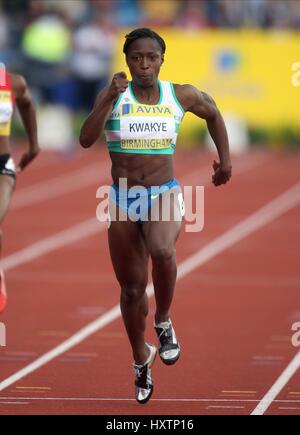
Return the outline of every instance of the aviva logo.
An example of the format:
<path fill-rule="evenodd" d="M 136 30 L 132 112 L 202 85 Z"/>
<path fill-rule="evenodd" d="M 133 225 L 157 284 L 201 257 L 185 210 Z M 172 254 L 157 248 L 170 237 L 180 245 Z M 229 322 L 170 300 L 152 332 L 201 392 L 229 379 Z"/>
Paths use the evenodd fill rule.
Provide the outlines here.
<path fill-rule="evenodd" d="M 129 104 L 121 104 L 121 116 L 140 117 L 168 117 L 173 118 L 173 107 L 168 105 L 149 105 Z"/>

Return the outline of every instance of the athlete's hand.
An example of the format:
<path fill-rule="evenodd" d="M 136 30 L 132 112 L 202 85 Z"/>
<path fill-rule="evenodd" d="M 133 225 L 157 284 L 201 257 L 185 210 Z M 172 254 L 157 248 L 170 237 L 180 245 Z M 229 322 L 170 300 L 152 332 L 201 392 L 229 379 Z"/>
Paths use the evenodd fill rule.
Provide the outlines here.
<path fill-rule="evenodd" d="M 31 148 L 28 152 L 24 153 L 21 159 L 17 168 L 17 172 L 21 172 L 22 171 L 36 158 L 40 151 L 40 150 L 39 146 L 35 146 L 34 148 Z"/>
<path fill-rule="evenodd" d="M 226 184 L 230 179 L 232 175 L 232 168 L 231 164 L 222 164 L 214 160 L 213 165 L 214 173 L 212 177 L 212 183 L 216 186 L 218 186 L 222 184 Z"/>
<path fill-rule="evenodd" d="M 127 88 L 129 83 L 125 72 L 121 71 L 123 72 L 116 73 L 113 78 L 110 86 L 108 91 L 110 96 L 113 100 L 115 100 L 119 97 L 120 93 L 124 92 Z"/>

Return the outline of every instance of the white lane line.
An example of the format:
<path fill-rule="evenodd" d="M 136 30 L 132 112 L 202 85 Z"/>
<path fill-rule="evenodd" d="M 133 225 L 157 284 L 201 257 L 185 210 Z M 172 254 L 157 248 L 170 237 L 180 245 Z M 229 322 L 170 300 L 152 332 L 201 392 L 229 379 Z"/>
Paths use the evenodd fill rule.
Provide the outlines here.
<path fill-rule="evenodd" d="M 109 180 L 110 163 L 108 159 L 107 161 L 91 164 L 74 171 L 65 174 L 49 180 L 49 179 L 29 187 L 17 190 L 13 196 L 11 206 L 11 210 L 15 210 L 23 207 L 27 207 L 37 203 L 46 201 L 73 192 L 91 185 L 97 182 L 102 183 L 105 179 Z"/>
<path fill-rule="evenodd" d="M 186 260 L 179 264 L 178 273 L 178 280 L 182 279 L 183 277 L 233 245 L 272 221 L 300 203 L 300 182 L 276 198 L 245 219 L 235 226 L 200 249 Z M 119 305 L 117 305 L 103 315 L 80 330 L 68 339 L 62 343 L 6 379 L 0 382 L 0 391 L 1 391 L 33 372 L 72 348 L 107 325 L 111 323 L 121 315 Z M 150 297 L 154 294 L 153 285 L 151 282 L 147 287 L 147 291 Z M 298 360 L 295 365 L 294 370 L 299 364 Z"/>
<path fill-rule="evenodd" d="M 233 180 L 236 175 L 239 175 L 256 167 L 265 162 L 267 158 L 266 154 L 250 154 L 250 156 L 246 156 L 247 158 L 244 157 L 242 161 L 233 161 Z M 203 172 L 202 168 L 199 168 L 193 172 L 187 175 L 181 179 L 182 185 L 194 185 L 194 181 L 196 176 L 200 179 L 203 184 L 211 183 L 212 171 L 212 167 L 208 165 L 207 170 L 209 173 L 204 174 L 200 176 Z"/>
<path fill-rule="evenodd" d="M 55 234 L 39 241 L 4 258 L 1 262 L 1 266 L 4 270 L 8 271 L 42 256 L 76 242 L 84 239 L 104 230 L 106 229 L 106 224 L 98 222 L 95 217 L 82 222 L 68 229 Z M 255 156 L 254 159 L 248 159 L 237 166 L 235 173 L 236 175 L 252 169 L 260 164 L 264 162 L 265 158 Z M 183 185 L 187 185 L 187 182 L 191 182 L 191 174 L 189 174 L 182 178 L 181 181 Z M 206 175 L 202 181 L 204 183 L 209 183 L 210 179 L 210 175 Z M 199 175 L 198 171 L 192 174 L 194 178 Z"/>
<path fill-rule="evenodd" d="M 239 223 L 219 237 L 218 237 L 186 260 L 181 263 L 178 269 L 178 274 L 179 278 L 187 274 L 195 269 L 195 265 L 200 266 L 223 251 L 249 235 L 263 227 L 275 219 L 296 206 L 300 203 L 300 182 L 279 196 Z"/>
<path fill-rule="evenodd" d="M 135 398 L 122 398 L 96 397 L 92 398 L 73 397 L 17 397 L 18 400 L 46 401 L 71 402 L 114 402 L 129 401 L 136 402 Z M 227 399 L 205 398 L 153 398 L 150 402 L 159 402 L 198 403 L 258 403 L 260 399 L 245 399 L 241 398 L 233 399 Z M 274 403 L 282 404 L 287 403 L 295 404 L 300 402 L 300 401 L 288 400 L 274 400 Z M 9 400 L 11 401 L 16 399 L 16 397 L 1 397 L 0 395 L 0 400 Z"/>
<path fill-rule="evenodd" d="M 29 405 L 29 402 L 12 402 L 0 401 L 0 404 L 13 405 Z"/>
<path fill-rule="evenodd" d="M 210 405 L 209 407 L 208 405 L 206 409 L 243 409 L 246 407 L 242 406 L 228 406 L 214 405 Z"/>
<path fill-rule="evenodd" d="M 41 240 L 13 254 L 4 258 L 1 262 L 1 267 L 8 271 L 21 265 L 36 259 L 42 256 L 66 246 L 72 244 L 95 234 L 103 230 L 107 227 L 106 224 L 98 222 L 95 217 L 82 222 L 66 230 L 64 230 L 51 236 Z"/>
<path fill-rule="evenodd" d="M 279 377 L 253 411 L 250 415 L 263 415 L 267 410 L 274 400 L 282 390 L 286 386 L 290 380 L 299 369 L 300 367 L 300 351 L 299 351 Z"/>

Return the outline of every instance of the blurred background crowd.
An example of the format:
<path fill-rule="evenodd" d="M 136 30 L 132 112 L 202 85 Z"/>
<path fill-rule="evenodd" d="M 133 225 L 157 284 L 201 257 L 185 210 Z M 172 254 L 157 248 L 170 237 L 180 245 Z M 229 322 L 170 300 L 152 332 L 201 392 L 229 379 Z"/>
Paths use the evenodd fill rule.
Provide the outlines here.
<path fill-rule="evenodd" d="M 22 73 L 28 80 L 38 106 L 49 105 L 63 107 L 72 114 L 85 113 L 91 109 L 96 93 L 110 81 L 115 52 L 118 47 L 118 36 L 121 29 L 131 29 L 135 27 L 170 28 L 182 29 L 187 32 L 201 32 L 213 29 L 226 29 L 230 30 L 255 29 L 265 32 L 276 29 L 299 32 L 300 26 L 300 0 L 0 0 L 0 61 L 6 64 L 7 68 Z"/>

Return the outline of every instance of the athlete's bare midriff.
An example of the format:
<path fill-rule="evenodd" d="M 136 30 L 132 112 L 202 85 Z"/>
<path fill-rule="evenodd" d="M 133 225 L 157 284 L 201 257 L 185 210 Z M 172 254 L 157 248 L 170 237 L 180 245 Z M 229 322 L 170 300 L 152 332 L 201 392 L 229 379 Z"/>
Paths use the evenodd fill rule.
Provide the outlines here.
<path fill-rule="evenodd" d="M 113 181 L 117 186 L 119 183 L 119 178 L 126 178 L 128 187 L 129 188 L 136 185 L 140 185 L 146 187 L 161 185 L 169 181 L 174 178 L 173 157 L 172 155 L 163 155 L 131 154 L 112 152 L 110 154 L 112 162 L 112 170 L 111 170 Z"/>
<path fill-rule="evenodd" d="M 1 136 L 0 137 L 0 155 L 7 154 L 11 153 L 10 152 L 9 139 L 7 137 Z"/>

